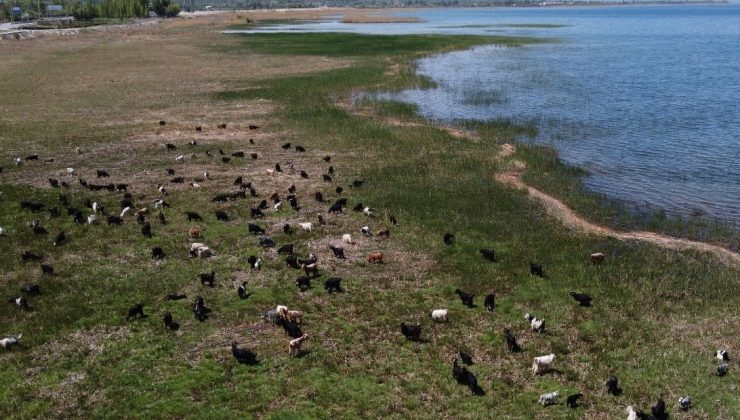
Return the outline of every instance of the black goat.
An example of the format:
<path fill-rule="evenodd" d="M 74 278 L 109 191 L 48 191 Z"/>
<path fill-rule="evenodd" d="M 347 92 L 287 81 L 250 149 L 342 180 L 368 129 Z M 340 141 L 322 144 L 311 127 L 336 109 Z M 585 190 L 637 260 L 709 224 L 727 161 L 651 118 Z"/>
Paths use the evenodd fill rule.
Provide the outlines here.
<path fill-rule="evenodd" d="M 473 373 L 469 371 L 466 367 L 460 367 L 457 363 L 457 359 L 453 359 L 453 376 L 459 384 L 468 386 L 473 394 L 478 395 L 484 395 L 485 393 L 481 387 L 477 384 L 477 379 Z"/>
<path fill-rule="evenodd" d="M 252 219 L 253 218 L 263 218 L 264 216 L 263 212 L 258 208 L 251 208 L 250 210 Z"/>
<path fill-rule="evenodd" d="M 421 325 L 408 325 L 402 322 L 401 325 L 401 332 L 408 340 L 416 342 L 420 341 L 421 329 Z"/>
<path fill-rule="evenodd" d="M 238 348 L 237 343 L 232 341 L 231 345 L 232 353 L 237 362 L 241 364 L 252 365 L 256 365 L 258 362 L 256 353 L 248 349 L 244 348 Z"/>
<path fill-rule="evenodd" d="M 151 250 L 152 254 L 152 258 L 161 260 L 165 258 L 165 254 L 162 249 L 161 247 L 153 247 Z"/>
<path fill-rule="evenodd" d="M 567 407 L 572 408 L 576 408 L 580 405 L 579 404 L 578 400 L 584 395 L 582 393 L 578 392 L 567 397 L 566 402 Z"/>
<path fill-rule="evenodd" d="M 340 195 L 341 194 L 342 194 L 344 190 L 341 186 L 337 186 L 335 190 L 336 194 Z"/>
<path fill-rule="evenodd" d="M 505 328 L 504 330 L 505 338 L 509 351 L 516 353 L 521 352 L 522 350 L 520 346 L 517 342 L 515 337 L 514 336 L 511 332 L 509 328 Z"/>
<path fill-rule="evenodd" d="M 587 307 L 591 306 L 592 297 L 586 294 L 578 293 L 574 292 L 573 290 L 570 294 L 579 304 L 580 306 Z"/>
<path fill-rule="evenodd" d="M 362 212 L 364 208 L 364 206 L 362 202 L 359 202 L 352 210 L 355 212 Z"/>
<path fill-rule="evenodd" d="M 128 309 L 128 312 L 126 318 L 127 321 L 137 318 L 145 318 L 146 316 L 143 311 L 143 303 L 139 303 L 135 305 Z"/>
<path fill-rule="evenodd" d="M 215 272 L 213 271 L 209 273 L 200 273 L 199 276 L 201 284 L 202 285 L 206 285 L 210 287 L 214 287 L 215 283 Z"/>
<path fill-rule="evenodd" d="M 274 170 L 277 172 L 282 172 L 282 169 L 279 163 L 276 163 L 274 167 Z"/>
<path fill-rule="evenodd" d="M 449 233 L 445 233 L 443 237 L 443 240 L 446 245 L 452 245 L 455 237 L 454 234 L 447 232 Z"/>
<path fill-rule="evenodd" d="M 255 224 L 249 223 L 248 226 L 248 230 L 250 234 L 264 234 L 265 232 L 265 230 L 261 227 L 260 226 Z"/>
<path fill-rule="evenodd" d="M 539 277 L 544 278 L 546 277 L 543 269 L 542 265 L 537 263 L 531 262 L 530 265 L 530 273 Z"/>
<path fill-rule="evenodd" d="M 336 292 L 340 293 L 342 292 L 341 283 L 342 279 L 338 277 L 334 277 L 327 279 L 324 283 L 324 287 L 328 294 L 329 293 Z"/>
<path fill-rule="evenodd" d="M 320 213 L 317 217 L 318 221 L 320 225 L 326 225 L 326 221 L 325 220 L 321 214 Z"/>
<path fill-rule="evenodd" d="M 334 203 L 328 210 L 328 211 L 330 214 L 335 213 L 342 213 L 342 207 L 340 204 L 336 203 Z"/>
<path fill-rule="evenodd" d="M 492 312 L 495 306 L 495 293 L 489 293 L 489 294 L 485 296 L 484 303 L 485 308 L 490 312 Z"/>
<path fill-rule="evenodd" d="M 122 224 L 123 220 L 121 217 L 113 215 L 109 215 L 108 217 L 107 215 L 107 221 L 108 225 L 114 225 L 119 226 Z"/>
<path fill-rule="evenodd" d="M 472 308 L 474 305 L 473 300 L 474 296 L 475 295 L 464 292 L 459 289 L 457 289 L 453 292 L 458 295 L 462 303 L 467 306 Z"/>
<path fill-rule="evenodd" d="M 390 222 L 395 226 L 397 226 L 398 225 L 398 221 L 395 216 L 396 215 L 391 214 L 389 217 Z"/>
<path fill-rule="evenodd" d="M 185 182 L 185 178 L 181 176 L 180 177 L 176 177 L 171 179 L 170 182 L 171 183 L 177 184 L 181 184 Z"/>
<path fill-rule="evenodd" d="M 331 158 L 328 154 L 326 157 L 325 155 L 323 159 L 325 162 L 329 162 L 331 159 Z"/>
<path fill-rule="evenodd" d="M 186 215 L 189 222 L 192 221 L 201 221 L 203 220 L 201 216 L 197 213 L 196 212 L 186 211 L 184 214 Z"/>
<path fill-rule="evenodd" d="M 315 201 L 320 202 L 324 202 L 323 194 L 320 192 L 316 192 L 314 195 Z"/>
<path fill-rule="evenodd" d="M 323 173 L 322 177 L 325 182 L 332 182 L 332 179 L 330 175 L 324 174 Z"/>
<path fill-rule="evenodd" d="M 182 300 L 187 298 L 187 295 L 185 294 L 169 294 L 166 296 L 166 300 Z"/>
<path fill-rule="evenodd" d="M 301 276 L 303 277 L 298 277 L 296 280 L 296 284 L 300 291 L 304 292 L 309 289 L 311 289 L 311 278 L 306 276 Z"/>
<path fill-rule="evenodd" d="M 281 146 L 282 149 L 287 150 L 291 148 L 291 143 L 289 142 L 290 143 L 286 143 Z"/>
<path fill-rule="evenodd" d="M 358 188 L 362 186 L 365 181 L 366 180 L 353 180 L 351 184 L 350 185 L 351 187 Z"/>
<path fill-rule="evenodd" d="M 270 237 L 261 237 L 259 240 L 259 245 L 263 247 L 268 248 L 275 247 L 276 245 L 275 241 Z"/>
<path fill-rule="evenodd" d="M 110 176 L 108 172 L 104 170 L 97 170 L 96 173 L 98 178 L 104 177 L 108 177 Z"/>
<path fill-rule="evenodd" d="M 330 165 L 328 169 L 327 170 L 327 171 L 330 175 L 335 173 L 333 172 L 335 172 L 333 166 Z"/>
<path fill-rule="evenodd" d="M 174 331 L 178 330 L 180 326 L 179 323 L 173 321 L 173 318 L 171 313 L 166 311 L 163 315 L 163 319 L 165 327 L 169 329 Z"/>
<path fill-rule="evenodd" d="M 243 158 L 245 157 L 245 153 L 243 151 L 239 151 L 231 154 L 232 157 L 239 158 Z"/>
<path fill-rule="evenodd" d="M 21 257 L 22 261 L 38 261 L 42 259 L 42 257 L 30 251 L 25 251 L 21 253 Z"/>
<path fill-rule="evenodd" d="M 301 170 L 300 173 L 301 178 L 305 179 L 309 179 L 309 175 L 308 174 L 305 170 Z"/>
<path fill-rule="evenodd" d="M 267 200 L 262 200 L 259 204 L 257 209 L 260 210 L 264 210 L 268 208 L 268 205 Z M 262 217 L 264 216 L 260 211 L 261 216 L 257 216 L 253 213 L 252 217 Z"/>
<path fill-rule="evenodd" d="M 287 244 L 282 246 L 277 250 L 278 254 L 293 254 L 294 250 L 294 245 L 292 244 Z"/>
<path fill-rule="evenodd" d="M 53 266 L 44 264 L 42 264 L 40 265 L 42 272 L 42 274 L 47 275 L 53 276 L 54 274 L 54 270 Z"/>
<path fill-rule="evenodd" d="M 225 163 L 229 163 L 231 159 L 231 158 L 225 156 L 221 158 L 222 162 Z"/>
<path fill-rule="evenodd" d="M 301 268 L 299 263 L 298 262 L 298 258 L 294 255 L 289 255 L 285 260 L 287 266 L 291 268 L 297 269 Z"/>
<path fill-rule="evenodd" d="M 300 146 L 295 146 L 295 150 L 298 152 L 304 152 L 307 150 L 304 147 Z"/>
<path fill-rule="evenodd" d="M 491 249 L 487 248 L 480 248 L 479 251 L 483 258 L 489 261 L 496 262 L 495 255 L 495 251 Z"/>
<path fill-rule="evenodd" d="M 666 411 L 666 405 L 664 400 L 660 397 L 657 402 L 655 406 L 651 407 L 651 412 L 654 417 L 659 420 L 663 420 L 668 419 L 669 415 Z"/>
<path fill-rule="evenodd" d="M 472 357 L 467 353 L 462 350 L 460 350 L 459 353 L 459 355 L 462 361 L 465 365 L 473 365 L 474 363 Z"/>
<path fill-rule="evenodd" d="M 288 199 L 289 199 L 289 203 L 292 209 L 296 210 L 294 211 L 299 211 L 300 209 L 300 208 L 297 201 L 297 197 L 293 196 L 289 196 Z"/>
<path fill-rule="evenodd" d="M 54 242 L 53 243 L 54 246 L 60 246 L 64 244 L 66 242 L 67 238 L 67 237 L 64 231 L 61 231 L 55 238 Z"/>
<path fill-rule="evenodd" d="M 298 338 L 304 335 L 301 329 L 299 324 L 293 321 L 289 321 L 280 317 L 278 320 L 278 324 L 282 326 L 286 333 L 292 338 Z"/>
<path fill-rule="evenodd" d="M 283 225 L 283 232 L 288 235 L 293 234 L 293 230 L 290 225 L 290 224 L 287 223 Z"/>
<path fill-rule="evenodd" d="M 212 310 L 205 306 L 204 300 L 202 296 L 197 296 L 196 299 L 192 305 L 192 310 L 195 316 L 198 321 L 203 322 L 207 319 L 208 315 Z"/>
<path fill-rule="evenodd" d="M 216 218 L 221 221 L 228 221 L 229 219 L 229 217 L 226 212 L 225 212 L 221 210 L 216 210 L 215 213 Z"/>
<path fill-rule="evenodd" d="M 165 145 L 167 150 L 176 150 L 177 148 L 174 144 L 168 143 Z"/>
<path fill-rule="evenodd" d="M 245 299 L 249 297 L 249 295 L 246 291 L 247 281 L 243 281 L 240 286 L 238 286 L 237 290 L 237 294 L 240 299 Z"/>
<path fill-rule="evenodd" d="M 255 160 L 258 159 L 258 154 L 256 153 L 251 153 L 250 155 L 251 159 Z"/>
<path fill-rule="evenodd" d="M 333 245 L 329 245 L 329 250 L 330 248 L 335 257 L 341 259 L 345 259 L 344 250 L 343 248 L 334 246 Z"/>
<path fill-rule="evenodd" d="M 242 185 L 243 181 L 243 177 L 242 176 L 238 176 L 233 183 L 234 186 L 238 186 Z"/>
<path fill-rule="evenodd" d="M 60 187 L 59 186 L 59 181 L 53 178 L 48 178 L 48 181 L 51 187 L 56 188 Z"/>
<path fill-rule="evenodd" d="M 149 222 L 146 222 L 142 227 L 141 231 L 144 236 L 148 238 L 152 238 L 151 226 Z"/>
<path fill-rule="evenodd" d="M 21 292 L 28 295 L 37 295 L 41 293 L 40 287 L 38 284 L 34 283 L 28 283 L 21 286 L 20 290 Z"/>
<path fill-rule="evenodd" d="M 619 388 L 619 383 L 618 378 L 614 375 L 610 375 L 607 380 L 606 379 L 605 385 L 607 389 L 607 393 L 616 396 L 620 395 L 622 392 L 621 388 Z"/>
<path fill-rule="evenodd" d="M 159 212 L 158 217 L 159 222 L 163 225 L 167 224 L 166 218 L 162 212 Z"/>

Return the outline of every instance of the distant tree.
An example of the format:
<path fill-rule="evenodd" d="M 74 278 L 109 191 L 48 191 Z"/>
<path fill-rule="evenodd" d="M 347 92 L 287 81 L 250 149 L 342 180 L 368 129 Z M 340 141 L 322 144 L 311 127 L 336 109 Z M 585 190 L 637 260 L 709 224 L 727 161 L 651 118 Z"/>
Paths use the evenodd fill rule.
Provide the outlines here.
<path fill-rule="evenodd" d="M 180 13 L 181 9 L 180 5 L 175 3 L 171 3 L 173 4 L 168 5 L 165 11 L 165 16 L 168 17 L 175 17 Z"/>
<path fill-rule="evenodd" d="M 118 18 L 120 19 L 138 17 L 146 17 L 148 14 L 148 0 L 103 0 L 100 4 L 100 15 L 110 18 Z"/>

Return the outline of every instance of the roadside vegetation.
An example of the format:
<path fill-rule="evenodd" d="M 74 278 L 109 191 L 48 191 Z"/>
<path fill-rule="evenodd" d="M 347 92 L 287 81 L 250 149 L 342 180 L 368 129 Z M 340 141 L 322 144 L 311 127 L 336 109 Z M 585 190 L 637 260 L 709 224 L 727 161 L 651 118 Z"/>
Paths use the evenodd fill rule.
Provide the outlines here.
<path fill-rule="evenodd" d="M 9 231 L 0 243 L 0 297 L 11 299 L 23 283 L 38 282 L 43 290 L 27 313 L 10 304 L 0 306 L 0 336 L 23 333 L 23 347 L 0 352 L 0 414 L 6 417 L 96 416 L 211 417 L 407 417 L 618 418 L 629 404 L 648 410 L 662 394 L 674 418 L 731 418 L 739 411 L 737 371 L 720 378 L 714 375 L 717 348 L 738 349 L 739 271 L 704 253 L 672 251 L 638 242 L 624 242 L 569 232 L 524 193 L 496 182 L 493 177 L 513 163 L 500 157 L 501 148 L 533 130 L 504 122 L 450 129 L 425 122 L 409 104 L 353 99 L 360 93 L 430 85 L 413 72 L 413 58 L 491 42 L 512 47 L 542 40 L 495 37 L 304 34 L 221 35 L 214 30 L 236 23 L 231 19 L 206 18 L 159 28 L 138 28 L 123 39 L 114 34 L 20 44 L 0 44 L 7 62 L 0 63 L 0 78 L 17 82 L 0 86 L 0 140 L 4 170 L 0 175 L 0 225 Z M 48 187 L 48 176 L 62 177 L 67 166 L 90 181 L 98 169 L 106 168 L 116 182 L 128 182 L 143 204 L 158 197 L 157 184 L 168 184 L 168 225 L 152 223 L 154 238 L 146 239 L 132 218 L 119 227 L 75 225 L 69 217 L 50 218 L 20 210 L 21 199 L 58 205 L 59 190 Z M 297 184 L 301 211 L 283 210 L 259 221 L 279 244 L 294 242 L 299 255 L 317 252 L 327 276 L 341 275 L 346 293 L 327 294 L 317 281 L 311 291 L 298 293 L 294 272 L 273 252 L 263 251 L 247 233 L 250 211 L 263 197 L 217 205 L 212 195 L 229 190 L 238 174 L 255 183 L 262 196 Z M 551 150 L 518 144 L 515 158 L 527 163 L 532 181 L 571 191 L 571 202 L 602 211 L 598 200 L 582 198 L 577 176 L 555 162 Z M 264 323 L 258 315 L 279 303 L 302 311 L 309 338 L 303 358 L 288 357 L 284 331 Z M 361 202 L 378 210 L 375 219 L 351 211 L 314 231 L 285 235 L 279 227 L 325 213 L 341 184 L 351 205 Z M 451 362 L 461 348 L 474 356 L 473 370 L 486 396 L 475 396 L 452 379 Z M 175 168 L 189 180 L 208 170 L 213 179 L 199 188 L 170 186 L 164 172 L 182 152 L 199 156 Z M 217 257 L 206 261 L 188 258 L 187 228 L 199 225 Z M 87 197 L 117 211 L 121 194 L 85 192 L 76 184 L 64 193 L 79 207 Z M 50 232 L 69 231 L 69 244 L 51 247 L 51 239 L 28 234 L 27 221 L 39 217 Z M 347 232 L 360 239 L 356 248 L 346 247 L 348 262 L 334 260 L 325 244 Z M 37 264 L 20 261 L 19 254 L 26 249 L 42 252 L 58 275 L 42 277 Z M 233 340 L 258 352 L 258 366 L 237 365 L 229 346 Z M 219 150 L 257 152 L 260 159 L 225 163 L 205 156 Z M 533 356 L 556 353 L 555 371 L 536 377 L 530 370 Z M 266 176 L 265 169 L 290 161 L 311 175 L 307 181 L 289 174 Z M 195 321 L 188 305 L 200 293 L 214 312 L 207 322 Z M 421 322 L 425 344 L 406 341 L 398 329 L 401 322 Z M 389 239 L 361 238 L 360 226 L 391 229 Z M 502 334 L 509 325 L 525 351 L 510 354 Z M 532 333 L 525 312 L 547 319 L 547 334 Z M 12 166 L 12 158 L 35 153 L 56 160 Z M 610 374 L 618 375 L 623 395 L 607 395 L 603 383 Z M 147 319 L 126 322 L 126 309 L 142 301 Z M 182 326 L 177 333 L 164 330 L 160 315 L 167 309 Z M 436 308 L 449 308 L 450 323 L 433 325 L 428 314 Z M 215 270 L 220 287 L 201 287 L 196 275 Z M 537 397 L 556 390 L 562 395 L 558 405 L 542 408 Z M 477 307 L 468 309 L 453 292 L 457 288 L 475 294 Z M 575 290 L 592 295 L 593 307 L 580 307 L 568 293 Z M 584 393 L 581 408 L 566 408 L 563 397 L 577 391 Z M 695 408 L 683 415 L 674 404 L 683 395 L 693 396 Z M 327 154 L 336 170 L 332 184 L 321 181 Z M 381 249 L 386 256 L 384 265 L 367 264 L 363 256 Z M 158 244 L 169 254 L 163 263 L 152 262 L 149 249 Z M 485 310 L 481 299 L 492 290 L 498 295 L 493 313 Z M 245 279 L 254 295 L 241 301 L 234 290 Z M 250 269 L 245 259 L 260 254 L 265 262 L 259 273 Z M 228 210 L 233 220 L 221 224 L 212 214 L 216 208 Z M 497 262 L 483 260 L 477 250 L 484 247 L 496 250 Z M 530 262 L 542 263 L 547 278 L 530 275 Z M 593 251 L 606 253 L 606 263 L 594 266 L 588 258 Z M 190 224 L 182 212 L 197 210 L 206 220 Z M 328 203 L 319 205 L 310 198 L 315 190 L 324 190 Z M 305 155 L 279 148 L 287 142 L 307 148 Z M 165 294 L 187 293 L 187 301 L 167 302 Z M 446 231 L 456 234 L 452 246 L 441 241 Z M 348 188 L 352 179 L 365 179 L 362 188 Z M 556 186 L 552 173 L 562 174 L 568 180 Z M 177 144 L 178 151 L 167 152 L 164 143 Z"/>

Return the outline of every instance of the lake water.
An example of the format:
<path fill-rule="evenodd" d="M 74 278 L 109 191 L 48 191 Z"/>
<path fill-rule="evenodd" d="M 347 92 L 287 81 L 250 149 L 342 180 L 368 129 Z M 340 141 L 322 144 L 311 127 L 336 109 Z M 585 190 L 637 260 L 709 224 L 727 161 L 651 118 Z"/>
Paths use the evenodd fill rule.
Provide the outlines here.
<path fill-rule="evenodd" d="M 424 58 L 418 62 L 418 72 L 434 80 L 438 86 L 432 89 L 411 89 L 391 97 L 418 105 L 423 116 L 440 121 L 506 119 L 538 126 L 538 138 L 522 140 L 555 146 L 564 162 L 589 170 L 586 187 L 631 203 L 651 205 L 675 214 L 692 214 L 698 210 L 735 226 L 740 226 L 740 4 L 718 5 L 632 6 L 553 8 L 435 9 L 400 14 L 421 18 L 419 23 L 378 24 L 343 24 L 334 19 L 315 23 L 283 25 L 262 29 L 270 31 L 339 31 L 384 34 L 428 33 L 490 34 L 557 38 L 557 43 L 511 48 L 488 46 Z M 560 27 L 534 27 L 533 24 L 564 25 Z"/>

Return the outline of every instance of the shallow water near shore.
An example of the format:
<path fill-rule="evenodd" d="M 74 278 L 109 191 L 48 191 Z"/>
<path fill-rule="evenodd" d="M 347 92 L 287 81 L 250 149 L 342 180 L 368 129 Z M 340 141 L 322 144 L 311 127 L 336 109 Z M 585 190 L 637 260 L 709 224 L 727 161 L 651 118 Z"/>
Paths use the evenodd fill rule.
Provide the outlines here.
<path fill-rule="evenodd" d="M 384 34 L 429 33 L 491 34 L 555 38 L 561 42 L 514 48 L 487 46 L 429 57 L 418 61 L 418 72 L 436 82 L 434 89 L 413 89 L 381 96 L 416 104 L 423 116 L 445 122 L 460 120 L 506 120 L 538 126 L 538 137 L 524 140 L 555 147 L 565 162 L 588 170 L 585 187 L 627 202 L 661 208 L 678 215 L 704 214 L 736 227 L 740 226 L 740 47 L 740 4 L 720 5 L 642 6 L 571 8 L 436 9 L 403 13 L 423 20 L 417 23 L 370 24 L 344 24 L 336 20 L 266 27 L 266 31 L 343 31 Z"/>

